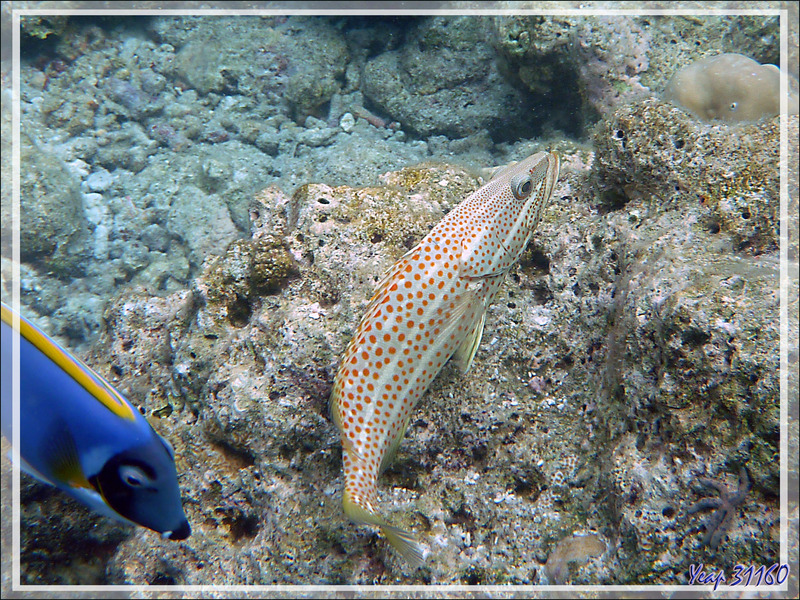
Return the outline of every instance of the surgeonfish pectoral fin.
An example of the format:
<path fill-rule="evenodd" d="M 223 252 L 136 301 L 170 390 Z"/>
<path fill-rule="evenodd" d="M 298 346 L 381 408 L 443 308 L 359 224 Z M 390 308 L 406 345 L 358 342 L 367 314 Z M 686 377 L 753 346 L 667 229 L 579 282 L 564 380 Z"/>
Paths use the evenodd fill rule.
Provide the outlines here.
<path fill-rule="evenodd" d="M 72 497 L 99 514 L 113 520 L 118 523 L 135 526 L 140 525 L 124 517 L 111 508 L 102 496 L 93 488 L 71 487 L 64 490 Z"/>
<path fill-rule="evenodd" d="M 129 525 L 138 525 L 123 517 L 109 507 L 98 492 L 92 486 L 86 487 L 81 485 L 75 486 L 67 484 L 66 486 L 60 485 L 46 477 L 34 468 L 24 459 L 20 458 L 20 470 L 44 484 L 60 488 L 62 489 L 75 499 L 100 514 L 121 523 Z M 12 459 L 12 453 L 8 452 L 8 457 L 11 462 Z"/>
<path fill-rule="evenodd" d="M 72 435 L 63 421 L 57 419 L 53 428 L 48 446 L 49 466 L 50 471 L 58 483 L 73 488 L 84 488 L 94 490 L 83 471 L 76 446 Z"/>

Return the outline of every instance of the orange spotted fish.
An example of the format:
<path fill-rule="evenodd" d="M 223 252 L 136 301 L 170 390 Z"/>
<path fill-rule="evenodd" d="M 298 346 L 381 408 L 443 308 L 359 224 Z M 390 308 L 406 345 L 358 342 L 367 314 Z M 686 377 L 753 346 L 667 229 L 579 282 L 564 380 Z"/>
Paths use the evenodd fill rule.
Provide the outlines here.
<path fill-rule="evenodd" d="M 396 549 L 413 566 L 421 564 L 425 555 L 422 545 L 409 533 L 391 525 L 377 512 L 377 478 L 391 462 L 405 432 L 413 408 L 448 360 L 453 356 L 464 373 L 469 369 L 481 339 L 487 310 L 509 270 L 519 260 L 552 193 L 559 174 L 559 157 L 554 153 L 540 152 L 508 167 L 454 208 L 422 241 L 389 269 L 373 296 L 359 326 L 346 349 L 336 377 L 330 401 L 333 418 L 342 435 L 345 481 L 343 504 L 345 513 L 356 522 L 377 526 Z"/>

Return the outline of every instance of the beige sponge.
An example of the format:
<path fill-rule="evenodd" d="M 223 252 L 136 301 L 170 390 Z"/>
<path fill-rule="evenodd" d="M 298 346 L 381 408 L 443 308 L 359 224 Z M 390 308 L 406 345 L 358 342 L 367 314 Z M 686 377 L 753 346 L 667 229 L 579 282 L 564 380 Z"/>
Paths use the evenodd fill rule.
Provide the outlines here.
<path fill-rule="evenodd" d="M 763 65 L 741 54 L 726 53 L 696 61 L 676 72 L 666 86 L 665 97 L 703 119 L 717 119 L 729 122 L 751 121 L 778 114 L 780 110 L 779 91 L 780 71 L 774 64 Z M 798 98 L 793 93 L 789 99 L 789 114 L 798 114 Z"/>

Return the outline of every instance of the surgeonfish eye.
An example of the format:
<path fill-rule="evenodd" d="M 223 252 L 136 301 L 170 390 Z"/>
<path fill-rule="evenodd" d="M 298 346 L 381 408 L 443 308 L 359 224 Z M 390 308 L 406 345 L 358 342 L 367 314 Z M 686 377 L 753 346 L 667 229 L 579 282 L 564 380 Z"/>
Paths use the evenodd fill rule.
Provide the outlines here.
<path fill-rule="evenodd" d="M 98 474 L 90 476 L 89 481 L 113 511 L 128 520 L 161 533 L 167 532 L 171 540 L 185 539 L 190 533 L 190 527 L 183 512 L 174 462 L 161 438 L 154 433 L 146 444 L 124 450 L 108 459 Z"/>
<path fill-rule="evenodd" d="M 152 479 L 138 466 L 127 464 L 122 464 L 119 469 L 119 476 L 121 481 L 132 488 L 143 488 L 152 487 L 154 483 Z"/>
<path fill-rule="evenodd" d="M 511 190 L 514 196 L 518 200 L 522 200 L 526 198 L 530 195 L 532 188 L 532 183 L 529 174 L 525 173 L 521 173 L 511 179 L 510 184 Z"/>
<path fill-rule="evenodd" d="M 52 484 L 79 501 L 105 515 L 117 516 L 132 523 L 161 533 L 166 532 L 171 540 L 185 539 L 192 532 L 182 505 L 174 454 L 170 445 L 125 398 L 103 378 L 20 315 L 18 326 L 14 321 L 15 313 L 1 302 L 3 435 L 11 430 L 10 405 L 10 350 L 14 328 L 18 327 L 21 357 L 18 383 L 23 391 L 17 414 L 22 431 L 19 454 L 23 467 L 45 482 Z"/>

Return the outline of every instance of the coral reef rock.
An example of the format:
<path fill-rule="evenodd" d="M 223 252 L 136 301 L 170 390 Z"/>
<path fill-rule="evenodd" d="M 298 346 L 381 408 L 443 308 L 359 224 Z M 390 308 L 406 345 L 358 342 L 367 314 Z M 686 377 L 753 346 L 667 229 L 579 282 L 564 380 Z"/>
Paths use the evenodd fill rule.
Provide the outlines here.
<path fill-rule="evenodd" d="M 685 545 L 702 552 L 699 519 L 682 518 L 697 498 L 692 486 L 699 475 L 723 478 L 746 464 L 754 484 L 737 520 L 718 547 L 726 563 L 777 558 L 777 539 L 766 534 L 777 520 L 778 462 L 777 263 L 768 249 L 758 256 L 736 249 L 733 232 L 709 230 L 702 216 L 710 210 L 689 193 L 661 202 L 639 179 L 626 183 L 641 191 L 610 207 L 594 192 L 599 176 L 591 173 L 592 153 L 561 142 L 562 176 L 532 242 L 489 310 L 484 338 L 467 377 L 447 365 L 412 416 L 395 464 L 385 472 L 380 490 L 388 520 L 419 535 L 432 551 L 422 568 L 411 571 L 374 530 L 352 527 L 341 510 L 341 445 L 326 407 L 337 362 L 383 272 L 480 182 L 466 171 L 444 165 L 421 165 L 386 174 L 383 187 L 355 188 L 308 183 L 289 196 L 273 186 L 256 195 L 250 209 L 251 237 L 237 240 L 207 262 L 191 288 L 158 297 L 141 290 L 123 294 L 106 313 L 107 330 L 93 349 L 91 364 L 111 363 L 110 378 L 150 417 L 155 427 L 173 443 L 193 536 L 179 544 L 157 540 L 138 530 L 121 542 L 115 529 L 108 532 L 115 549 L 105 572 L 109 582 L 121 583 L 433 583 L 680 583 L 697 557 Z M 617 155 L 612 141 L 594 159 L 595 170 L 608 170 Z M 557 543 L 579 531 L 592 532 L 573 553 Z"/>
<path fill-rule="evenodd" d="M 593 136 L 597 154 L 594 174 L 600 196 L 608 208 L 621 208 L 632 197 L 651 195 L 666 207 L 682 203 L 694 209 L 700 225 L 713 234 L 730 235 L 736 249 L 755 255 L 776 250 L 778 246 L 779 212 L 779 120 L 775 118 L 753 124 L 741 124 L 735 127 L 721 123 L 711 124 L 697 120 L 678 108 L 654 98 L 624 106 L 598 125 Z"/>
<path fill-rule="evenodd" d="M 438 17 L 425 21 L 408 34 L 412 39 L 400 48 L 383 52 L 366 63 L 363 75 L 364 95 L 389 116 L 420 135 L 443 134 L 462 137 L 484 129 L 494 132 L 512 122 L 523 128 L 527 128 L 526 108 L 523 96 L 504 79 L 494 66 L 492 46 L 487 42 L 489 22 L 485 19 L 466 17 Z"/>

